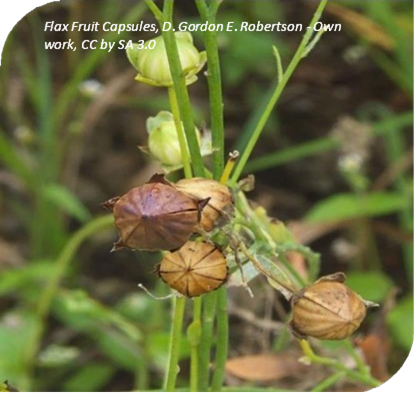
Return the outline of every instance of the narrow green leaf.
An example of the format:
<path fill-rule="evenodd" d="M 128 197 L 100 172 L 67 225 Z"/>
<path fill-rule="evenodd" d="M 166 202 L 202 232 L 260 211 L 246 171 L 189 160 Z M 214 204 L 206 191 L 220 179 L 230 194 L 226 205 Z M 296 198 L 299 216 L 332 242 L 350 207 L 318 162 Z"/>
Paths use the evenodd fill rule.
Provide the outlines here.
<path fill-rule="evenodd" d="M 70 392 L 86 391 L 91 392 L 103 390 L 103 387 L 107 384 L 114 374 L 116 370 L 115 368 L 107 364 L 99 363 L 92 363 L 84 366 L 75 374 L 66 380 L 63 390 Z"/>
<path fill-rule="evenodd" d="M 102 329 L 91 335 L 96 340 L 99 347 L 105 355 L 124 369 L 133 372 L 137 370 L 137 366 L 142 360 L 143 355 L 141 347 L 137 343 L 133 342 L 124 335 L 123 335 L 111 328 L 105 328 L 107 329 Z"/>
<path fill-rule="evenodd" d="M 340 221 L 365 217 L 374 217 L 394 213 L 403 209 L 409 203 L 401 194 L 390 192 L 375 192 L 364 197 L 360 197 L 354 194 L 338 194 L 324 200 L 312 208 L 305 217 L 307 222 Z"/>
<path fill-rule="evenodd" d="M 17 176 L 24 181 L 27 186 L 31 187 L 34 182 L 34 175 L 32 171 L 22 158 L 22 156 L 15 147 L 12 142 L 0 128 L 0 162 L 4 165 Z"/>
<path fill-rule="evenodd" d="M 278 82 L 282 81 L 283 79 L 284 74 L 283 70 L 282 63 L 279 51 L 277 47 L 275 46 L 273 46 L 273 50 L 275 58 L 276 58 L 277 68 Z"/>
<path fill-rule="evenodd" d="M 3 296 L 12 293 L 20 295 L 20 290 L 30 286 L 30 288 L 37 287 L 54 275 L 56 270 L 52 267 L 50 262 L 44 261 L 32 262 L 22 268 L 10 269 L 0 273 L 0 296 Z"/>
<path fill-rule="evenodd" d="M 89 212 L 84 206 L 80 200 L 70 191 L 65 187 L 61 185 L 55 184 L 50 184 L 43 189 L 43 194 L 46 200 L 65 211 L 66 213 L 82 222 L 85 222 L 92 217 Z"/>

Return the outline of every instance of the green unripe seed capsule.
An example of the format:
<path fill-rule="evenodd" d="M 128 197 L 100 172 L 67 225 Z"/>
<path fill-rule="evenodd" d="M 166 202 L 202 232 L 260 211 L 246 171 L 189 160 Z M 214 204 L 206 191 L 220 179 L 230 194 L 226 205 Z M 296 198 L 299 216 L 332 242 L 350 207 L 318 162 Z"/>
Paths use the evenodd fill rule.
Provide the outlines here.
<path fill-rule="evenodd" d="M 127 56 L 130 62 L 138 72 L 135 80 L 154 86 L 160 86 L 169 87 L 173 85 L 171 73 L 164 41 L 162 35 L 146 42 L 142 45 L 135 44 L 133 48 L 127 48 Z M 187 32 L 179 32 L 175 34 L 181 65 L 186 78 L 186 84 L 193 84 L 197 79 L 196 74 L 202 69 L 206 62 L 206 52 L 199 52 L 197 48 L 193 45 L 193 39 L 191 34 Z"/>
<path fill-rule="evenodd" d="M 173 166 L 181 165 L 182 161 L 181 150 L 176 127 L 174 121 L 173 116 L 170 112 L 164 111 L 160 111 L 157 116 L 148 118 L 146 125 L 149 136 L 148 142 L 148 146 L 150 153 L 164 165 Z M 195 130 L 200 144 L 200 134 L 198 129 Z"/>

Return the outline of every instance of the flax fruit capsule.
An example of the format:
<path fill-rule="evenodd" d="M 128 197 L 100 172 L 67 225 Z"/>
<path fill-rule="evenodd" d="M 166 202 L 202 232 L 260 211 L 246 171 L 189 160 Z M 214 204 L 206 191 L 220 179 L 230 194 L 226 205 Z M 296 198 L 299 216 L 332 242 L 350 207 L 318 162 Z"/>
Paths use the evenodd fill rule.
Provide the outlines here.
<path fill-rule="evenodd" d="M 115 225 L 119 232 L 121 238 L 114 246 L 113 251 L 126 247 L 132 249 L 153 251 L 160 250 L 173 250 L 181 247 L 197 229 L 200 219 L 200 215 L 206 201 L 195 200 L 174 187 L 160 175 L 155 175 L 147 184 L 133 189 L 123 196 L 111 199 L 102 205 L 113 212 Z"/>
<path fill-rule="evenodd" d="M 227 265 L 225 257 L 221 250 L 212 244 L 201 242 L 188 241 L 180 250 L 166 254 L 158 268 L 158 273 L 165 283 L 183 295 L 190 297 L 195 297 L 212 291 L 220 287 L 226 281 L 228 273 Z"/>
<path fill-rule="evenodd" d="M 331 276 L 323 277 L 312 285 L 304 289 L 292 298 L 293 312 L 293 316 L 290 324 L 294 333 L 301 338 L 312 337 L 325 340 L 341 340 L 349 337 L 352 333 L 358 329 L 366 314 L 366 306 L 375 305 L 364 301 L 359 295 L 354 292 L 344 284 L 345 277 L 342 273 L 338 273 Z"/>
<path fill-rule="evenodd" d="M 214 180 L 199 178 L 194 178 L 192 179 L 183 179 L 176 183 L 176 188 L 194 198 L 201 200 L 209 199 L 201 215 L 201 226 L 203 230 L 208 232 L 217 227 L 219 227 L 228 222 L 234 211 L 233 197 L 228 187 Z"/>

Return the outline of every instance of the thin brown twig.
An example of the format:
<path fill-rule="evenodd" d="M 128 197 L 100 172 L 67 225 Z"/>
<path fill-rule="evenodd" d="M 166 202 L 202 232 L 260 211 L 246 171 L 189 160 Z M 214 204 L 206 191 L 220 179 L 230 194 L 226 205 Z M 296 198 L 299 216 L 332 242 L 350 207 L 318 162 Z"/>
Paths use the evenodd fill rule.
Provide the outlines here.
<path fill-rule="evenodd" d="M 414 152 L 412 148 L 410 151 L 409 151 L 397 161 L 392 165 L 377 178 L 373 184 L 372 189 L 374 191 L 378 191 L 386 189 L 390 184 L 392 184 L 401 173 L 404 172 L 413 166 Z"/>
<path fill-rule="evenodd" d="M 279 331 L 284 330 L 286 326 L 284 323 L 270 320 L 271 319 L 261 319 L 251 311 L 239 307 L 232 303 L 229 303 L 229 313 L 240 318 L 254 326 L 260 329 L 271 331 Z"/>

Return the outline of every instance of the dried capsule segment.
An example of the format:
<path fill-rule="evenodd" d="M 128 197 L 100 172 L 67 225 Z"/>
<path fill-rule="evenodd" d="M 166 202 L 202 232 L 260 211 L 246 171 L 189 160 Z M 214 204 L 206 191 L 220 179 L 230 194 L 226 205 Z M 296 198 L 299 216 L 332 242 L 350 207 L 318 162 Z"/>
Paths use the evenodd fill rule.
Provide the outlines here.
<path fill-rule="evenodd" d="M 221 286 L 226 280 L 228 272 L 225 257 L 221 251 L 213 245 L 207 243 L 188 241 L 180 250 L 166 255 L 159 266 L 158 271 L 160 276 L 168 285 L 184 295 L 190 297 L 195 297 L 214 290 Z"/>
<path fill-rule="evenodd" d="M 120 241 L 116 244 L 115 249 L 123 247 L 142 250 L 172 250 L 182 246 L 196 230 L 200 219 L 201 203 L 197 201 L 168 184 L 152 180 L 152 182 L 133 189 L 121 198 L 112 200 L 104 206 L 112 207 L 116 226 L 120 234 Z"/>
<path fill-rule="evenodd" d="M 341 340 L 350 336 L 360 325 L 366 314 L 366 305 L 358 295 L 341 282 L 322 280 L 317 282 L 304 290 L 293 299 L 293 317 L 291 322 L 291 326 L 294 332 L 301 337 L 305 337 L 309 336 L 321 339 L 330 340 Z"/>
<path fill-rule="evenodd" d="M 221 226 L 228 222 L 234 211 L 233 198 L 231 193 L 228 187 L 214 180 L 199 178 L 194 178 L 192 179 L 183 179 L 176 183 L 176 188 L 194 198 L 201 200 L 209 198 L 207 205 L 203 210 L 201 220 L 201 228 L 206 231 L 211 231 L 214 227 Z"/>

